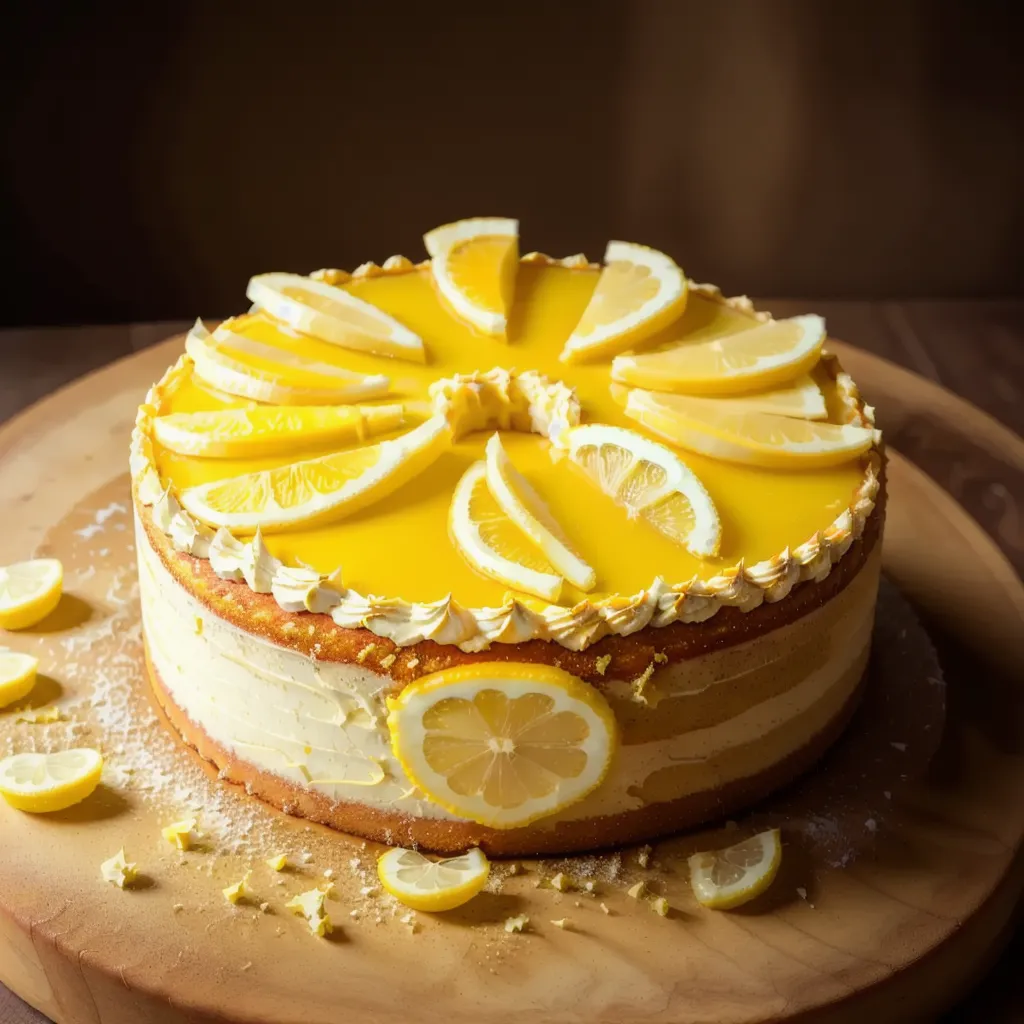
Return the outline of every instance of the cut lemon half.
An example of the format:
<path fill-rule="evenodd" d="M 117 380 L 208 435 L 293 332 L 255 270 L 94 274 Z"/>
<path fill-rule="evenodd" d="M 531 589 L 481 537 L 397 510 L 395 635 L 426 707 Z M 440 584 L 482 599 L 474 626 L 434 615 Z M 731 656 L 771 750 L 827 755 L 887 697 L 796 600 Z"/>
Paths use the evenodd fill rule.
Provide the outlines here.
<path fill-rule="evenodd" d="M 11 805 L 21 810 L 36 813 L 46 813 L 61 810 L 83 801 L 95 790 L 99 782 L 103 764 L 102 755 L 90 748 L 76 748 L 52 753 L 25 753 L 13 755 L 0 761 L 0 792 Z"/>
<path fill-rule="evenodd" d="M 12 630 L 29 628 L 39 623 L 57 607 L 62 594 L 63 568 L 60 560 L 47 558 L 27 561 L 0 568 L 0 627 Z"/>
<path fill-rule="evenodd" d="M 441 226 L 424 235 L 424 242 L 431 259 L 431 271 L 439 292 L 460 317 L 485 334 L 504 338 L 507 330 L 507 318 L 512 305 L 518 259 L 518 220 L 504 218 L 473 218 Z"/>
<path fill-rule="evenodd" d="M 254 276 L 248 283 L 246 295 L 256 305 L 297 331 L 348 349 L 422 363 L 426 361 L 424 344 L 421 338 L 390 315 L 343 289 L 319 280 L 288 273 L 271 273 Z"/>
<path fill-rule="evenodd" d="M 750 329 L 699 342 L 681 342 L 651 353 L 619 355 L 612 362 L 612 377 L 616 381 L 644 388 L 689 394 L 726 395 L 772 388 L 807 372 L 818 362 L 826 336 L 825 321 L 815 314 L 761 324 Z"/>
<path fill-rule="evenodd" d="M 436 912 L 451 910 L 466 903 L 481 891 L 489 878 L 490 864 L 483 852 L 475 848 L 460 856 L 433 862 L 416 851 L 394 847 L 383 854 L 377 861 L 378 876 L 384 889 L 406 906 L 419 911 Z"/>
<path fill-rule="evenodd" d="M 600 424 L 587 424 L 572 429 L 568 434 L 569 457 L 610 497 L 625 508 L 631 518 L 639 517 L 698 557 L 712 557 L 718 553 L 721 536 L 721 523 L 714 503 L 699 479 L 677 455 L 664 446 L 628 429 Z"/>
<path fill-rule="evenodd" d="M 385 497 L 421 473 L 451 446 L 450 432 L 445 420 L 437 415 L 402 436 L 371 445 L 189 488 L 180 493 L 182 506 L 207 524 L 245 531 L 278 531 L 300 524 L 341 518 Z"/>
<path fill-rule="evenodd" d="M 423 678 L 405 688 L 397 698 L 388 698 L 388 723 L 393 751 L 410 779 L 428 798 L 458 816 L 499 830 L 522 826 L 574 804 L 601 784 L 610 766 L 619 740 L 616 721 L 607 701 L 592 687 L 559 668 L 529 664 L 490 662 L 445 670 Z"/>
<path fill-rule="evenodd" d="M 505 451 L 499 434 L 495 433 L 487 442 L 485 463 L 487 486 L 500 508 L 540 550 L 556 571 L 582 590 L 589 591 L 596 585 L 596 572 L 574 551 L 561 527 L 530 483 L 516 468 Z"/>
<path fill-rule="evenodd" d="M 198 319 L 186 338 L 186 352 L 193 361 L 196 376 L 207 385 L 232 396 L 279 405 L 309 405 L 341 404 L 379 397 L 389 390 L 389 381 L 386 376 L 360 374 L 326 363 L 312 362 L 293 352 L 259 342 L 232 331 L 232 320 L 226 321 L 212 335 Z"/>
<path fill-rule="evenodd" d="M 644 246 L 620 241 L 608 242 L 605 257 L 605 265 L 593 294 L 576 328 L 566 342 L 560 357 L 563 362 L 573 363 L 615 355 L 649 338 L 678 319 L 685 310 L 688 287 L 683 271 L 667 255 Z"/>
<path fill-rule="evenodd" d="M 502 509 L 488 487 L 486 464 L 481 461 L 471 465 L 457 484 L 449 509 L 449 534 L 454 545 L 470 565 L 480 573 L 520 591 L 538 596 L 553 602 L 558 600 L 564 580 L 541 552 Z"/>
<path fill-rule="evenodd" d="M 775 828 L 760 833 L 742 842 L 722 850 L 697 853 L 689 858 L 691 886 L 700 905 L 714 909 L 730 909 L 744 904 L 767 890 L 776 876 L 782 858 L 782 846 L 779 830 Z"/>
<path fill-rule="evenodd" d="M 5 707 L 26 697 L 34 687 L 37 677 L 38 659 L 28 654 L 0 648 L 0 708 Z"/>
<path fill-rule="evenodd" d="M 625 411 L 628 416 L 671 443 L 713 458 L 772 468 L 793 469 L 829 467 L 846 462 L 869 450 L 875 440 L 875 430 L 856 426 L 831 424 L 738 409 L 729 402 L 705 398 L 660 395 L 649 391 L 635 390 L 628 395 Z"/>
<path fill-rule="evenodd" d="M 360 440 L 395 429 L 402 424 L 404 416 L 402 404 L 375 406 L 266 406 L 173 414 L 156 417 L 153 421 L 154 438 L 166 449 L 184 455 L 206 457 L 256 457 L 285 452 L 298 446 L 311 446 Z"/>

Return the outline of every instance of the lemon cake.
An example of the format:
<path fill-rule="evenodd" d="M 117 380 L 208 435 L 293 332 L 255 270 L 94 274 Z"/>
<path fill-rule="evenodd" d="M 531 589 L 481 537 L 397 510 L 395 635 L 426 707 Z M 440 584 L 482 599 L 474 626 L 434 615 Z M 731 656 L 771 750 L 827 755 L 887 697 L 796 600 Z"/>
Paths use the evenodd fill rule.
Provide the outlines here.
<path fill-rule="evenodd" d="M 430 231 L 423 263 L 396 256 L 352 271 L 260 274 L 248 284 L 249 311 L 210 328 L 197 321 L 177 359 L 139 408 L 131 456 L 143 625 L 150 682 L 171 726 L 228 780 L 284 810 L 373 840 L 431 851 L 517 855 L 577 851 L 656 837 L 747 806 L 805 771 L 839 735 L 856 705 L 868 659 L 879 575 L 885 459 L 871 411 L 827 347 L 825 323 L 813 314 L 781 321 L 686 277 L 671 257 L 641 245 L 611 241 L 602 264 L 521 253 L 516 220 L 478 217 Z"/>

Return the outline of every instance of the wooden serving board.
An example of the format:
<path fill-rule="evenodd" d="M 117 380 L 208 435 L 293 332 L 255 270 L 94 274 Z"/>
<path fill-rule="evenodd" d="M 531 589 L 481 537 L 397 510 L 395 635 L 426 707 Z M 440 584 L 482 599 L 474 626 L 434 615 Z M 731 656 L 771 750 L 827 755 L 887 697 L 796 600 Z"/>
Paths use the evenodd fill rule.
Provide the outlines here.
<path fill-rule="evenodd" d="M 933 1014 L 971 984 L 996 950 L 1024 885 L 1020 853 L 1024 832 L 1024 587 L 976 525 L 949 497 L 899 456 L 892 456 L 885 558 L 888 575 L 866 703 L 845 737 L 809 779 L 735 823 L 657 844 L 645 869 L 635 850 L 559 861 L 496 865 L 492 890 L 448 915 L 410 914 L 376 891 L 373 845 L 287 818 L 221 783 L 167 732 L 146 691 L 142 672 L 126 466 L 128 438 L 138 400 L 177 352 L 180 340 L 137 355 L 68 387 L 0 430 L 0 564 L 40 553 L 57 555 L 66 565 L 66 595 L 56 613 L 36 630 L 2 639 L 40 656 L 44 674 L 27 708 L 0 713 L 0 752 L 96 744 L 108 758 L 104 784 L 88 802 L 55 816 L 29 816 L 0 805 L 0 980 L 60 1024 L 176 1024 L 213 1021 L 326 1024 L 340 1020 L 474 1022 L 763 1022 L 811 1015 L 821 1021 L 907 1021 Z M 767 824 L 781 824 L 785 841 L 783 870 L 767 896 L 736 913 L 704 912 L 688 892 L 684 858 Z M 330 940 L 315 939 L 283 905 L 294 894 L 322 882 L 330 870 L 337 890 L 327 905 L 337 928 Z M 927 636 L 896 587 L 924 611 L 931 631 L 957 635 L 973 657 L 940 669 Z M 123 846 L 144 873 L 134 891 L 121 891 L 100 880 L 99 863 Z M 160 836 L 161 826 L 193 812 L 205 836 L 199 849 L 179 854 Z M 666 919 L 625 891 L 641 878 L 673 905 Z M 220 891 L 249 870 L 256 900 L 231 907 Z M 523 934 L 506 933 L 503 922 L 522 913 L 531 919 Z M 278 875 L 263 860 L 287 852 L 294 866 Z M 561 870 L 574 890 L 560 893 L 546 883 Z M 55 705 L 59 721 L 30 721 Z"/>

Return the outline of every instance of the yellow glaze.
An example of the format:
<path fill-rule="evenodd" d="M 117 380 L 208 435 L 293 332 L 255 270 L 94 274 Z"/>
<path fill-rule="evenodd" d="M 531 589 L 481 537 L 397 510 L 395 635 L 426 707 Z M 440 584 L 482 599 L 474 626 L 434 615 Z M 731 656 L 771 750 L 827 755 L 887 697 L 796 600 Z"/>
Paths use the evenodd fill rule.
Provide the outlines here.
<path fill-rule="evenodd" d="M 743 559 L 749 565 L 804 543 L 849 506 L 864 474 L 861 461 L 813 471 L 768 470 L 728 463 L 680 451 L 680 455 L 706 486 L 723 520 L 720 556 L 701 561 L 642 521 L 633 521 L 565 459 L 551 460 L 549 441 L 537 435 L 506 433 L 502 438 L 510 457 L 540 493 L 582 557 L 597 570 L 597 586 L 587 597 L 637 593 L 661 575 L 669 584 L 714 576 Z M 637 429 L 612 397 L 608 360 L 572 366 L 561 362 L 558 355 L 587 304 L 598 279 L 598 269 L 520 263 L 506 341 L 485 336 L 455 317 L 435 291 L 428 268 L 353 279 L 342 286 L 398 319 L 424 339 L 428 353 L 425 365 L 352 352 L 300 335 L 260 314 L 237 318 L 232 328 L 250 338 L 354 371 L 388 375 L 393 387 L 381 402 L 412 402 L 410 425 L 428 415 L 427 386 L 442 377 L 500 367 L 541 372 L 576 389 L 585 422 L 604 422 Z M 447 512 L 455 485 L 469 464 L 483 457 L 488 432 L 465 436 L 423 475 L 383 501 L 333 525 L 270 535 L 265 540 L 272 553 L 292 565 L 298 560 L 326 574 L 340 567 L 345 585 L 362 593 L 427 603 L 451 594 L 463 607 L 501 605 L 506 588 L 469 568 L 447 537 Z M 203 459 L 174 454 L 155 446 L 158 470 L 177 489 L 325 453 L 325 449 L 303 448 L 259 459 Z M 643 347 L 753 327 L 755 319 L 692 290 L 682 319 Z M 244 405 L 190 380 L 168 397 L 160 414 Z M 836 397 L 821 380 L 831 416 L 835 417 Z M 563 604 L 584 596 L 566 585 Z"/>

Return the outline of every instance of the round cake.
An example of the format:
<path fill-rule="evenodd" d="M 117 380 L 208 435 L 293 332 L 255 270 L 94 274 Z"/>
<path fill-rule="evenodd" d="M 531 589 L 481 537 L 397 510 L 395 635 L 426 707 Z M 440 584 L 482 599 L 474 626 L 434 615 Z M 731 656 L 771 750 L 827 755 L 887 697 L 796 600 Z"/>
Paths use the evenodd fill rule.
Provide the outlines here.
<path fill-rule="evenodd" d="M 578 851 L 654 838 L 742 808 L 806 771 L 837 737 L 854 710 L 868 660 L 879 574 L 884 497 L 883 453 L 870 409 L 827 348 L 824 323 L 812 315 L 780 322 L 685 276 L 667 255 L 612 241 L 603 264 L 519 253 L 516 221 L 488 217 L 445 226 L 425 236 L 430 259 L 417 265 L 401 256 L 346 272 L 259 275 L 249 283 L 251 310 L 208 331 L 197 321 L 180 358 L 153 387 L 138 411 L 131 458 L 144 637 L 152 688 L 172 727 L 228 780 L 283 810 L 377 841 L 447 853 L 477 846 L 496 856 Z"/>

